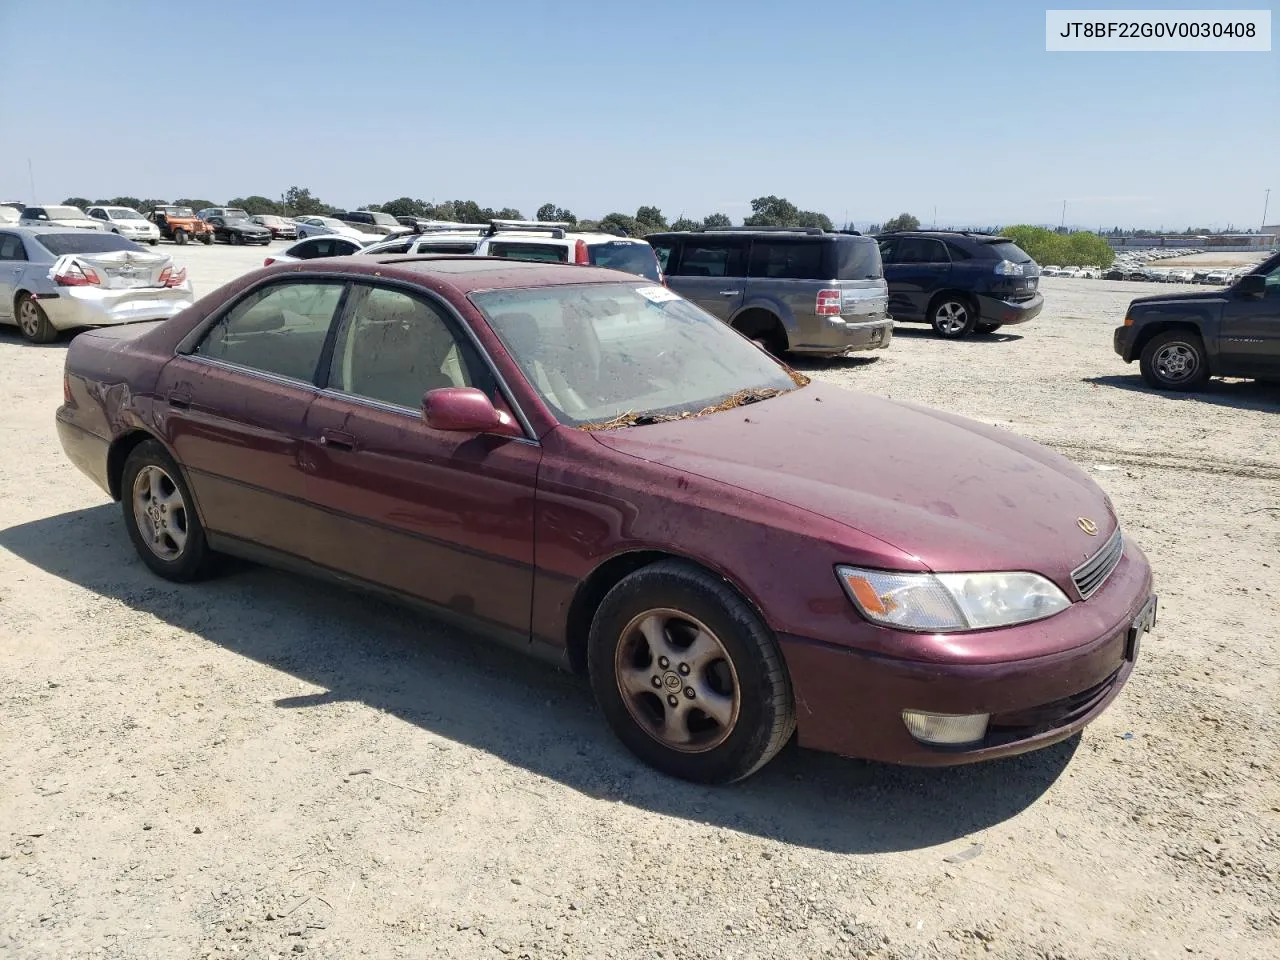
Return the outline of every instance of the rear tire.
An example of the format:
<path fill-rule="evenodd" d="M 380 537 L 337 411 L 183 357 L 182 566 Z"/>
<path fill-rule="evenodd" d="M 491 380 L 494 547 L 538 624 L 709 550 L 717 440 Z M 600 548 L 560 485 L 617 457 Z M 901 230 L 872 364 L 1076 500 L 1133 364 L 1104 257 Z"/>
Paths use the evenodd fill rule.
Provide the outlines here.
<path fill-rule="evenodd" d="M 24 293 L 18 296 L 15 303 L 15 312 L 20 332 L 24 338 L 33 343 L 43 344 L 54 341 L 58 335 L 58 331 L 51 323 L 41 305 L 28 294 Z"/>
<path fill-rule="evenodd" d="M 152 439 L 138 444 L 130 453 L 124 464 L 120 487 L 125 526 L 135 549 L 145 564 L 159 576 L 177 582 L 190 582 L 208 574 L 212 557 L 192 498 L 178 465 L 161 444 Z"/>
<path fill-rule="evenodd" d="M 181 229 L 177 229 L 174 231 L 173 238 L 176 245 L 185 245 L 188 240 L 188 236 L 185 230 Z"/>
<path fill-rule="evenodd" d="M 930 306 L 927 318 L 935 331 L 941 336 L 947 339 L 961 339 L 971 335 L 977 322 L 978 313 L 973 304 L 960 295 L 949 294 L 942 296 Z"/>
<path fill-rule="evenodd" d="M 684 561 L 667 560 L 644 567 L 622 580 L 605 596 L 594 616 L 589 637 L 588 668 L 595 697 L 614 732 L 639 759 L 669 775 L 701 783 L 728 783 L 745 778 L 764 766 L 788 742 L 795 727 L 795 701 L 785 664 L 773 634 L 750 607 L 723 579 Z"/>
<path fill-rule="evenodd" d="M 1143 379 L 1151 387 L 1164 390 L 1195 392 L 1203 389 L 1210 377 L 1204 344 L 1198 333 L 1188 330 L 1171 330 L 1156 335 L 1145 346 L 1140 357 L 1140 368 Z"/>
<path fill-rule="evenodd" d="M 157 246 L 160 240 L 156 239 L 151 239 L 147 242 L 152 246 Z"/>
<path fill-rule="evenodd" d="M 787 351 L 788 345 L 785 330 L 780 320 L 771 314 L 758 310 L 752 310 L 735 320 L 733 324 L 734 329 L 755 342 L 775 357 L 782 357 Z"/>

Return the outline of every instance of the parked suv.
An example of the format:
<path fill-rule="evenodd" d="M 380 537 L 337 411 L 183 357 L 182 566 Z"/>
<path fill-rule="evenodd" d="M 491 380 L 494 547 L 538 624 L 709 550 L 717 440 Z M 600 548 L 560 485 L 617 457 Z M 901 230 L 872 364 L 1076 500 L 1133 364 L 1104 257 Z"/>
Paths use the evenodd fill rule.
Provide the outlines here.
<path fill-rule="evenodd" d="M 791 352 L 827 356 L 888 347 L 892 337 L 892 323 L 887 310 L 888 297 L 878 248 L 874 239 L 851 232 L 830 232 L 819 229 L 751 228 L 725 228 L 702 231 L 651 234 L 646 238 L 653 247 L 670 288 L 775 353 Z"/>
<path fill-rule="evenodd" d="M 643 240 L 604 233 L 574 232 L 570 224 L 557 222 L 493 220 L 482 235 L 474 253 L 479 256 L 503 257 L 513 259 L 585 264 L 609 268 L 644 277 L 662 283 L 662 274 L 653 248 Z"/>
<path fill-rule="evenodd" d="M 386 213 L 361 210 L 333 214 L 336 218 L 365 233 L 371 234 L 394 235 L 411 232 L 410 228 L 399 222 L 396 217 Z"/>
<path fill-rule="evenodd" d="M 1127 364 L 1139 359 L 1142 378 L 1153 388 L 1193 392 L 1203 388 L 1211 376 L 1229 376 L 1280 381 L 1280 254 L 1276 254 L 1225 289 L 1157 295 L 1132 300 L 1121 325 L 1114 330 L 1113 348 Z"/>
<path fill-rule="evenodd" d="M 976 232 L 906 231 L 878 235 L 889 293 L 889 311 L 896 322 L 929 322 L 937 333 L 952 340 L 967 337 L 973 332 L 990 333 L 1004 325 L 1023 323 L 1034 319 L 1043 309 L 1043 297 L 1038 291 L 1040 267 L 1009 238 Z"/>

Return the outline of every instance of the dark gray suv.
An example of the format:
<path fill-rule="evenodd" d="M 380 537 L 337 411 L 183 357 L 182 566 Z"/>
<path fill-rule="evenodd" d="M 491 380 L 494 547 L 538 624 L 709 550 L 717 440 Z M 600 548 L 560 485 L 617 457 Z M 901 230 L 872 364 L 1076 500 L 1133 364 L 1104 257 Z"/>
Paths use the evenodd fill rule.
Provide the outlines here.
<path fill-rule="evenodd" d="M 887 313 L 888 293 L 876 240 L 853 233 L 824 231 L 820 229 L 726 228 L 702 231 L 658 233 L 645 237 L 654 248 L 670 288 L 774 352 L 832 356 L 888 347 L 894 326 Z"/>

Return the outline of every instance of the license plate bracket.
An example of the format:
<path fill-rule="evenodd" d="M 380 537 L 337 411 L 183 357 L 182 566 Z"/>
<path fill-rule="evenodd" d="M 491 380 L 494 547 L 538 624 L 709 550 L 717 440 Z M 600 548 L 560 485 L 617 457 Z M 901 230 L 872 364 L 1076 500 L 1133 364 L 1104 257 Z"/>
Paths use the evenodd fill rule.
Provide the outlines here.
<path fill-rule="evenodd" d="M 1143 637 L 1154 628 L 1157 619 L 1158 605 L 1158 597 L 1153 594 L 1144 605 L 1142 609 L 1132 622 L 1127 634 L 1125 650 L 1125 660 L 1132 662 L 1136 662 Z"/>

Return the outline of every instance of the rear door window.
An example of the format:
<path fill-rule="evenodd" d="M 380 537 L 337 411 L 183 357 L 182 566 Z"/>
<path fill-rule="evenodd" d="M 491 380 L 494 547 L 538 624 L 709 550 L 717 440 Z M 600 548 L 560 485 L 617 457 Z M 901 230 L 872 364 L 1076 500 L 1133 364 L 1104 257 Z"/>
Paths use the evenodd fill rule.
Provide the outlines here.
<path fill-rule="evenodd" d="M 506 241 L 496 241 L 489 244 L 488 255 L 496 257 L 545 262 L 568 262 L 568 247 L 552 244 L 522 243 Z"/>
<path fill-rule="evenodd" d="M 1016 244 L 1011 242 L 999 242 L 986 245 L 997 258 L 1017 263 L 1024 263 L 1031 262 L 1032 258 Z"/>
<path fill-rule="evenodd" d="M 823 243 L 786 238 L 757 239 L 752 242 L 748 276 L 755 278 L 788 279 L 831 279 L 822 276 Z"/>
<path fill-rule="evenodd" d="M 27 261 L 27 256 L 21 238 L 13 234 L 0 234 L 0 261 Z"/>
<path fill-rule="evenodd" d="M 676 271 L 677 275 L 689 277 L 741 277 L 745 276 L 746 240 L 693 239 L 685 241 L 684 250 Z"/>
<path fill-rule="evenodd" d="M 895 263 L 928 263 L 949 262 L 945 246 L 941 241 L 932 238 L 916 237 L 903 237 L 898 240 Z"/>
<path fill-rule="evenodd" d="M 345 285 L 341 282 L 291 282 L 271 285 L 251 293 L 239 301 L 210 328 L 193 352 L 197 355 L 304 382 L 314 382 L 325 340 Z"/>
<path fill-rule="evenodd" d="M 881 256 L 881 249 L 872 238 L 860 237 L 837 240 L 832 244 L 836 260 L 836 279 L 843 281 L 872 280 L 882 279 L 884 275 Z"/>
<path fill-rule="evenodd" d="M 613 241 L 587 245 L 588 261 L 594 265 L 617 270 L 647 278 L 656 282 L 662 281 L 654 248 L 646 243 L 638 243 L 623 241 Z"/>

